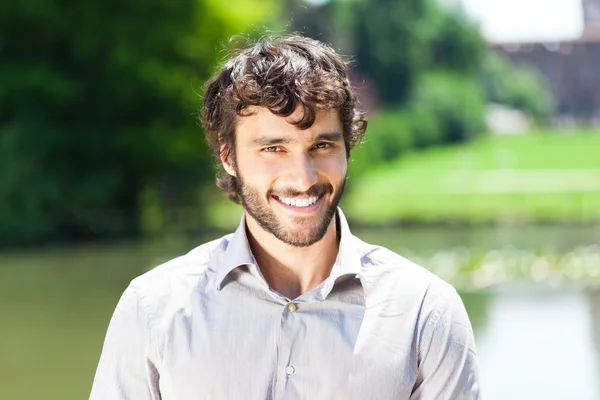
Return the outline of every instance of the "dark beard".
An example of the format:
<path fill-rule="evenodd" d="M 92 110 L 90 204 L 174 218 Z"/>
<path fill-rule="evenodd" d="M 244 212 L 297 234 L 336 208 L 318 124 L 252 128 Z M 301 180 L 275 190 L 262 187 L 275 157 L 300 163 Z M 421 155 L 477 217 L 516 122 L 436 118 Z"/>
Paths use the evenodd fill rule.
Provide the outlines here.
<path fill-rule="evenodd" d="M 335 214 L 346 184 L 346 176 L 340 183 L 338 191 L 323 215 L 320 220 L 313 222 L 314 225 L 310 227 L 308 232 L 299 233 L 291 230 L 285 226 L 268 206 L 268 202 L 272 195 L 287 197 L 297 196 L 303 194 L 310 196 L 324 195 L 333 193 L 333 188 L 331 184 L 324 184 L 318 183 L 312 186 L 305 192 L 300 192 L 290 189 L 278 190 L 277 192 L 269 191 L 264 199 L 258 191 L 254 188 L 245 184 L 238 170 L 236 168 L 236 176 L 238 192 L 245 210 L 266 231 L 272 234 L 279 240 L 289 245 L 296 247 L 307 247 L 317 242 L 323 238 L 327 231 L 332 219 Z M 307 224 L 319 216 L 309 216 L 305 217 L 293 217 L 292 222 L 299 225 Z"/>

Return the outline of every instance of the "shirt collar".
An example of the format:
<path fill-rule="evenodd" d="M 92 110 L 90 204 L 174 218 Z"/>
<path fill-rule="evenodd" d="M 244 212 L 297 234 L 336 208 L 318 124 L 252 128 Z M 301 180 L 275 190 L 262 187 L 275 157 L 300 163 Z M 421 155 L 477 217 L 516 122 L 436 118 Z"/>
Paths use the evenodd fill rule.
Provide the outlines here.
<path fill-rule="evenodd" d="M 231 238 L 224 253 L 223 257 L 217 266 L 217 287 L 220 291 L 223 285 L 223 282 L 229 273 L 240 266 L 249 265 L 257 266 L 256 260 L 252 254 L 250 248 L 246 233 L 245 216 L 245 212 L 241 218 L 240 224 Z"/>
<path fill-rule="evenodd" d="M 362 278 L 363 270 L 361 259 L 356 239 L 352 234 L 346 219 L 341 209 L 338 206 L 337 213 L 337 218 L 339 230 L 341 235 L 340 240 L 338 254 L 330 275 L 330 276 L 334 281 L 341 277 L 349 275 L 357 275 Z"/>
<path fill-rule="evenodd" d="M 224 253 L 224 255 L 217 267 L 217 286 L 220 291 L 222 287 L 225 279 L 231 271 L 241 266 L 247 265 L 255 268 L 259 275 L 264 279 L 260 273 L 255 259 L 251 252 L 246 232 L 245 213 L 241 217 L 240 224 L 231 238 Z M 340 239 L 338 254 L 330 275 L 330 279 L 334 281 L 342 277 L 349 276 L 356 276 L 360 277 L 362 283 L 362 277 L 363 270 L 360 256 L 354 236 L 351 233 L 346 219 L 341 209 L 338 206 L 336 218 L 339 223 Z"/>

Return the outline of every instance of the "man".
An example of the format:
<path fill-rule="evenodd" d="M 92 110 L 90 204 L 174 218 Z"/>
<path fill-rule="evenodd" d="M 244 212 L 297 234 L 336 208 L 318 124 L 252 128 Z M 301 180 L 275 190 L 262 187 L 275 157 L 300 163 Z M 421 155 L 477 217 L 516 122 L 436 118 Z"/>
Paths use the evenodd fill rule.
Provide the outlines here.
<path fill-rule="evenodd" d="M 364 243 L 352 235 L 338 203 L 344 190 L 350 149 L 362 139 L 367 123 L 356 107 L 356 95 L 349 82 L 344 59 L 322 43 L 302 37 L 290 36 L 261 42 L 236 54 L 206 86 L 202 117 L 207 138 L 224 169 L 217 183 L 234 201 L 243 205 L 245 212 L 235 233 L 204 245 L 133 280 L 124 293 L 111 320 L 90 399 L 156 399 L 169 400 L 208 399 L 480 399 L 478 373 L 472 331 L 463 304 L 453 288 L 429 272 L 386 249 Z"/>

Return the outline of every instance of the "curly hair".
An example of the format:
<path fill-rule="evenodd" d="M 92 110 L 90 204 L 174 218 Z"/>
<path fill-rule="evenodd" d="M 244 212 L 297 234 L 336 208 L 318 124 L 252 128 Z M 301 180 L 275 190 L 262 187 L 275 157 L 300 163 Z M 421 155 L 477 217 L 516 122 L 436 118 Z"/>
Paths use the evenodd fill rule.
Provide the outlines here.
<path fill-rule="evenodd" d="M 220 165 L 221 157 L 235 161 L 235 132 L 237 119 L 249 115 L 247 110 L 249 106 L 267 107 L 274 114 L 288 118 L 299 106 L 304 110 L 303 118 L 293 123 L 301 129 L 307 129 L 314 124 L 316 109 L 339 110 L 348 159 L 352 148 L 362 140 L 367 124 L 364 114 L 357 109 L 357 95 L 349 80 L 347 60 L 328 46 L 318 41 L 296 35 L 265 39 L 239 51 L 225 63 L 221 70 L 207 82 L 204 88 L 204 101 L 201 113 L 201 122 L 204 128 L 206 139 Z M 217 175 L 217 185 L 227 193 L 230 200 L 241 204 L 240 180 L 222 170 Z"/>

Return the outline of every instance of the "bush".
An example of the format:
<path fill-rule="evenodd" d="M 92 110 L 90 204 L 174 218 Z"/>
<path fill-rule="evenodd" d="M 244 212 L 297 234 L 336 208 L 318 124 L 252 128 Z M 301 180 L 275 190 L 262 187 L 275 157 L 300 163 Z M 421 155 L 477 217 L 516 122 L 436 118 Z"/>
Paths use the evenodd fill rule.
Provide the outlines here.
<path fill-rule="evenodd" d="M 367 132 L 364 142 L 353 151 L 350 166 L 350 175 L 356 177 L 370 167 L 390 161 L 409 151 L 447 143 L 453 143 L 472 139 L 485 131 L 484 114 L 485 104 L 482 91 L 471 78 L 458 75 L 436 72 L 423 74 L 417 83 L 416 89 L 407 106 L 402 108 L 386 109 L 370 118 Z"/>
<path fill-rule="evenodd" d="M 480 79 L 488 102 L 499 103 L 518 109 L 530 115 L 539 122 L 545 122 L 551 114 L 553 109 L 553 98 L 548 85 L 537 71 L 530 67 L 512 65 L 504 56 L 491 51 L 486 54 L 480 75 Z"/>
<path fill-rule="evenodd" d="M 419 119 L 414 122 L 420 122 L 413 129 L 421 131 L 416 140 L 423 145 L 428 145 L 438 143 L 452 143 L 470 140 L 485 131 L 485 122 L 484 118 L 485 104 L 483 93 L 475 80 L 469 77 L 445 72 L 426 72 L 420 76 L 408 110 Z M 423 129 L 420 123 L 432 124 L 427 119 L 438 122 L 439 133 L 434 134 L 427 129 Z M 425 135 L 435 135 L 430 138 Z"/>
<path fill-rule="evenodd" d="M 367 170 L 371 167 L 394 159 L 400 154 L 410 150 L 414 147 L 414 139 L 411 127 L 410 117 L 404 110 L 398 109 L 386 109 L 370 118 L 367 133 L 363 142 L 352 151 L 352 158 L 349 167 L 351 177 L 359 176 L 362 172 Z"/>
<path fill-rule="evenodd" d="M 438 122 L 432 115 L 420 110 L 414 112 L 404 109 L 386 109 L 369 119 L 368 131 L 364 141 L 352 152 L 352 159 L 350 165 L 350 175 L 354 177 L 358 176 L 373 166 L 394 160 L 400 155 L 416 148 L 423 148 L 440 143 L 441 133 Z"/>
<path fill-rule="evenodd" d="M 60 239 L 78 239 L 140 234 L 144 203 L 149 203 L 143 193 L 154 192 L 162 200 L 163 210 L 193 201 L 197 186 L 214 181 L 211 161 L 194 113 L 201 103 L 194 89 L 202 84 L 219 58 L 220 43 L 252 22 L 262 23 L 278 7 L 275 1 L 235 0 L 226 3 L 204 0 L 167 1 L 160 0 L 113 2 L 91 1 L 51 2 L 38 0 L 12 2 L 0 12 L 2 67 L 0 80 L 0 246 Z"/>

